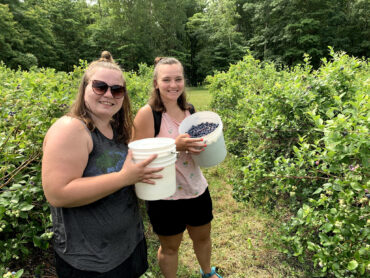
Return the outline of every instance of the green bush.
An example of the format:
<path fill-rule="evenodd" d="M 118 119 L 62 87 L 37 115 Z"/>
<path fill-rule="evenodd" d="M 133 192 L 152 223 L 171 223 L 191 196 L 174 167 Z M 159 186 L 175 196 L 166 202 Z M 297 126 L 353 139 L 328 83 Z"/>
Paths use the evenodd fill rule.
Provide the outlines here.
<path fill-rule="evenodd" d="M 0 100 L 2 104 L 0 108 L 0 154 L 2 163 L 0 170 L 0 251 L 0 276 L 5 272 L 5 266 L 10 266 L 15 262 L 20 261 L 30 256 L 34 247 L 44 249 L 48 248 L 51 236 L 50 227 L 49 209 L 44 197 L 41 184 L 41 168 L 42 142 L 46 131 L 56 118 L 64 114 L 76 92 L 77 85 L 76 76 L 80 76 L 81 68 L 76 68 L 75 72 L 69 74 L 49 69 L 42 69 L 34 68 L 30 71 L 14 71 L 0 64 Z"/>
<path fill-rule="evenodd" d="M 11 58 L 10 65 L 14 68 L 18 67 L 17 66 L 24 70 L 28 70 L 32 68 L 33 67 L 37 67 L 38 63 L 37 57 L 34 55 L 30 53 L 25 53 L 17 52 L 16 57 L 12 59 Z"/>
<path fill-rule="evenodd" d="M 225 73 L 220 73 L 208 78 L 209 87 L 213 97 L 212 106 L 221 116 L 225 125 L 225 135 L 229 151 L 236 156 L 239 167 L 238 176 L 234 178 L 234 192 L 237 199 L 244 201 L 250 201 L 269 208 L 289 207 L 293 216 L 283 227 L 284 252 L 314 266 L 316 276 L 357 277 L 369 274 L 369 193 L 369 90 L 369 68 L 368 61 L 357 59 L 341 53 L 335 53 L 331 49 L 332 61 L 323 60 L 320 68 L 314 72 L 309 62 L 309 57 L 305 57 L 305 64 L 291 69 L 278 69 L 271 63 L 260 63 L 249 55 Z"/>
<path fill-rule="evenodd" d="M 124 75 L 126 79 L 127 85 L 127 89 L 130 96 L 130 101 L 131 99 L 133 113 L 136 114 L 139 108 L 143 106 L 148 101 L 152 87 L 152 81 L 153 67 L 150 67 L 145 64 L 139 64 L 139 68 L 138 72 L 125 72 Z"/>

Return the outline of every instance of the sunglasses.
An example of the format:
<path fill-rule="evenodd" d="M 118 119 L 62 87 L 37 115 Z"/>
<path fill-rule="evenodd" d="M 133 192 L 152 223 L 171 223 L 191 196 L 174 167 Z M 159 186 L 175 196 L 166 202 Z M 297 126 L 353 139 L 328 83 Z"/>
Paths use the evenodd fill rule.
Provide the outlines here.
<path fill-rule="evenodd" d="M 126 92 L 126 90 L 125 86 L 117 85 L 115 85 L 109 86 L 106 82 L 97 80 L 93 80 L 92 83 L 92 88 L 95 94 L 99 95 L 103 95 L 107 92 L 108 88 L 110 88 L 112 96 L 116 99 L 119 99 L 123 97 Z"/>

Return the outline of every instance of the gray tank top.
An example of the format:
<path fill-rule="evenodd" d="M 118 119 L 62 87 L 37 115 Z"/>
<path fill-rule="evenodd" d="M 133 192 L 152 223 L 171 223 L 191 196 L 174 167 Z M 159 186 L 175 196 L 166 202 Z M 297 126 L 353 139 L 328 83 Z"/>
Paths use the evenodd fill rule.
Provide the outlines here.
<path fill-rule="evenodd" d="M 138 204 L 133 186 L 127 186 L 112 194 L 93 203 L 79 207 L 69 208 L 56 208 L 51 206 L 54 236 L 54 249 L 61 258 L 74 267 L 81 270 L 101 272 L 106 272 L 116 267 L 128 258 L 134 250 L 137 244 L 144 238 L 142 221 L 139 212 Z M 126 144 L 121 144 L 107 138 L 96 128 L 91 134 L 93 142 L 93 149 L 89 156 L 88 163 L 82 177 L 90 177 L 118 171 L 121 169 L 126 158 L 128 149 Z"/>

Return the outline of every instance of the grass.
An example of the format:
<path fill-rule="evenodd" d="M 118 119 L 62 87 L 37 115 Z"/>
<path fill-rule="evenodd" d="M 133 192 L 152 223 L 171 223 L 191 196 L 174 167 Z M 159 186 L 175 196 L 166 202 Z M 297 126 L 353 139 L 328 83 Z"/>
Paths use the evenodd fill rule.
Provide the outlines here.
<path fill-rule="evenodd" d="M 188 101 L 195 106 L 197 112 L 198 111 L 205 111 L 209 110 L 209 105 L 211 101 L 211 96 L 208 92 L 208 90 L 204 87 L 187 87 L 186 90 Z"/>
<path fill-rule="evenodd" d="M 292 261 L 288 262 L 284 255 L 275 248 L 278 237 L 278 228 L 282 222 L 261 210 L 250 205 L 236 202 L 232 196 L 232 186 L 228 181 L 232 174 L 234 166 L 231 158 L 227 157 L 224 162 L 214 167 L 208 168 L 202 170 L 209 184 L 209 188 L 213 201 L 213 210 L 214 218 L 212 222 L 212 231 L 211 235 L 213 248 L 212 257 L 212 265 L 219 267 L 219 273 L 225 278 L 252 278 L 306 277 L 303 271 Z M 199 267 L 192 247 L 192 243 L 186 231 L 179 252 L 179 266 L 177 278 L 200 278 Z M 144 222 L 146 229 L 146 236 L 148 244 L 149 270 L 143 277 L 163 278 L 158 265 L 156 256 L 159 245 L 157 237 L 153 232 L 144 212 Z M 198 111 L 208 110 L 211 97 L 205 88 L 187 88 L 189 102 L 193 104 Z"/>

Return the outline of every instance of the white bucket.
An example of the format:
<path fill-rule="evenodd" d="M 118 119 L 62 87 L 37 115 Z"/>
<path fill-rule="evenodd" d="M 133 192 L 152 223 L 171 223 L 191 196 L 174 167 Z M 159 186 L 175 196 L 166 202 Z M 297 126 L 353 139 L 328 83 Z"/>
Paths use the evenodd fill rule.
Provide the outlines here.
<path fill-rule="evenodd" d="M 179 133 L 182 134 L 187 133 L 190 128 L 194 125 L 195 126 L 205 122 L 214 123 L 218 124 L 218 127 L 212 132 L 202 137 L 204 140 L 203 142 L 208 146 L 198 155 L 192 155 L 193 160 L 201 167 L 209 167 L 214 166 L 222 162 L 225 158 L 227 153 L 222 130 L 223 128 L 221 119 L 218 114 L 210 111 L 201 111 L 193 114 L 183 120 L 179 128 Z"/>
<path fill-rule="evenodd" d="M 165 159 L 168 157 L 173 155 L 176 151 L 176 146 L 173 146 L 167 150 L 159 151 L 155 151 L 155 154 L 157 154 L 156 162 L 160 161 L 162 158 Z M 152 152 L 154 151 L 145 153 L 141 152 L 137 152 L 133 151 L 133 155 L 135 158 L 136 159 L 140 160 L 144 160 L 154 153 Z"/>
<path fill-rule="evenodd" d="M 156 184 L 154 185 L 140 182 L 135 184 L 135 191 L 138 198 L 145 200 L 157 200 L 169 197 L 175 193 L 176 189 L 176 171 L 175 167 L 176 157 L 176 151 L 175 140 L 171 138 L 160 138 L 148 138 L 135 141 L 130 143 L 128 146 L 132 151 L 134 161 L 137 163 L 147 159 L 154 154 L 158 154 L 157 158 L 150 163 L 147 167 L 157 168 L 158 167 L 164 167 L 164 169 L 156 174 L 160 174 L 164 177 L 160 179 L 155 179 Z"/>

